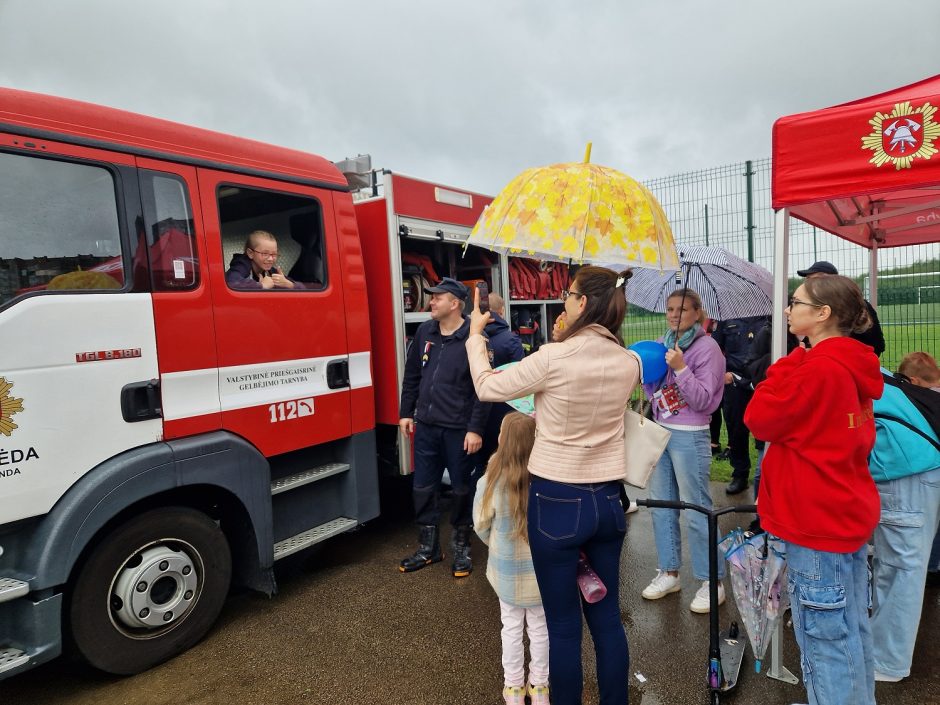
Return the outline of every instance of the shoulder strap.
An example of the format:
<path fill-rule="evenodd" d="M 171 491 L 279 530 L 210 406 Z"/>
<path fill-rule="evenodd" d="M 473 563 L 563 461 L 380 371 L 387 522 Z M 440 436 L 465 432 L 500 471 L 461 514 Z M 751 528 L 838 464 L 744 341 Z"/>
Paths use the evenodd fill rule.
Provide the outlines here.
<path fill-rule="evenodd" d="M 891 415 L 880 413 L 875 413 L 873 417 L 892 421 L 901 424 L 922 437 L 932 444 L 940 452 L 940 443 L 910 423 L 898 417 Z"/>

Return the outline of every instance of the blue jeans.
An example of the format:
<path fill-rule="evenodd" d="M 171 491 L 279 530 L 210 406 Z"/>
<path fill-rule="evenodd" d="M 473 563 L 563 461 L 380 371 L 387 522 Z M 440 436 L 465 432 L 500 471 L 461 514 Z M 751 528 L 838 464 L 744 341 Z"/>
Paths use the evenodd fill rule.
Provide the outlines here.
<path fill-rule="evenodd" d="M 438 525 L 440 519 L 439 496 L 444 469 L 448 469 L 452 490 L 451 522 L 453 526 L 472 526 L 472 510 L 475 481 L 472 475 L 476 460 L 475 455 L 468 455 L 463 447 L 466 434 L 465 430 L 448 428 L 419 422 L 415 426 L 414 448 L 413 498 L 417 525 Z"/>
<path fill-rule="evenodd" d="M 757 463 L 754 475 L 753 488 L 755 502 L 757 501 L 758 497 L 762 465 L 768 444 L 766 443 L 758 449 Z"/>
<path fill-rule="evenodd" d="M 626 636 L 620 617 L 619 596 L 620 555 L 626 532 L 626 519 L 620 497 L 620 483 L 570 484 L 556 482 L 533 476 L 530 488 L 528 515 L 528 534 L 534 568 L 547 621 L 549 638 L 549 671 L 552 705 L 581 705 L 583 681 L 581 648 L 582 640 L 582 610 L 595 646 L 600 705 L 623 705 L 628 702 L 629 657 Z M 582 601 L 576 578 L 579 551 L 584 551 L 592 567 L 608 589 L 606 596 L 597 603 L 591 604 Z"/>
<path fill-rule="evenodd" d="M 687 431 L 671 429 L 672 434 L 665 451 L 653 472 L 650 483 L 650 498 L 658 500 L 683 501 L 712 509 L 709 483 L 711 455 L 708 429 Z M 659 570 L 678 571 L 681 566 L 680 510 L 654 508 L 652 512 L 655 543 L 657 549 Z M 703 582 L 709 579 L 708 521 L 706 516 L 698 512 L 685 510 L 685 517 L 694 577 Z M 724 559 L 719 556 L 718 579 L 724 576 Z"/>
<path fill-rule="evenodd" d="M 904 677 L 909 676 L 921 613 L 929 553 L 937 528 L 940 505 L 940 467 L 928 472 L 876 483 L 881 499 L 881 520 L 874 533 L 874 559 L 873 563 L 874 607 L 871 622 L 874 641 L 874 663 L 876 670 L 891 676 Z"/>
<path fill-rule="evenodd" d="M 802 671 L 810 705 L 875 705 L 872 633 L 868 615 L 868 577 L 867 544 L 853 553 L 837 553 L 818 551 L 786 541 L 788 569 L 788 586 L 796 638 L 800 648 Z"/>

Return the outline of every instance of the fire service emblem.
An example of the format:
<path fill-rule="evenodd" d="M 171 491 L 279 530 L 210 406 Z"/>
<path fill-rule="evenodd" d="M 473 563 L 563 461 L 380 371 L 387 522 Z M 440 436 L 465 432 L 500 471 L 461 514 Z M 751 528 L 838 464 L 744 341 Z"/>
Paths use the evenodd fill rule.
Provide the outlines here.
<path fill-rule="evenodd" d="M 862 138 L 862 147 L 874 152 L 870 162 L 878 168 L 890 161 L 894 165 L 896 170 L 910 168 L 916 158 L 928 160 L 939 151 L 934 145 L 934 141 L 940 134 L 940 125 L 932 119 L 938 108 L 926 103 L 915 110 L 908 101 L 895 105 L 890 114 L 879 112 L 869 121 L 873 131 Z"/>
<path fill-rule="evenodd" d="M 14 398 L 10 393 L 13 386 L 13 382 L 8 382 L 4 377 L 0 377 L 0 433 L 9 437 L 18 426 L 12 420 L 13 415 L 24 410 L 22 399 Z"/>

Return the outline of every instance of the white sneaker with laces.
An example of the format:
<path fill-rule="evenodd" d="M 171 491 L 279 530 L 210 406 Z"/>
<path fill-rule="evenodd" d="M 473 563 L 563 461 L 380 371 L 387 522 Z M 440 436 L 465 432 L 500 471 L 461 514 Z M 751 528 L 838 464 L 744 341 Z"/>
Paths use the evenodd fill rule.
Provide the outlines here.
<path fill-rule="evenodd" d="M 694 598 L 690 604 L 690 610 L 695 613 L 706 614 L 710 612 L 709 585 L 709 581 L 703 581 L 702 585 L 697 591 Z M 722 583 L 718 583 L 718 605 L 725 603 L 725 591 Z"/>
<path fill-rule="evenodd" d="M 678 576 L 669 575 L 666 571 L 658 570 L 656 575 L 649 585 L 643 590 L 641 594 L 644 599 L 653 600 L 659 599 L 670 593 L 677 592 L 681 589 L 680 582 Z"/>

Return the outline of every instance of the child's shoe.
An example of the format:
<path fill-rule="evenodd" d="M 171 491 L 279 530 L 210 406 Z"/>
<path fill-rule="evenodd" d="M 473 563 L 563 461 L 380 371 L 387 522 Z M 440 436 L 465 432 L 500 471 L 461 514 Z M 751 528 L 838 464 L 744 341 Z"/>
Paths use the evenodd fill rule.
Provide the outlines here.
<path fill-rule="evenodd" d="M 549 692 L 549 685 L 530 685 L 527 687 L 531 705 L 550 705 Z"/>
<path fill-rule="evenodd" d="M 503 697 L 506 705 L 525 705 L 525 697 L 526 691 L 524 687 L 518 686 L 506 686 L 503 690 Z"/>

